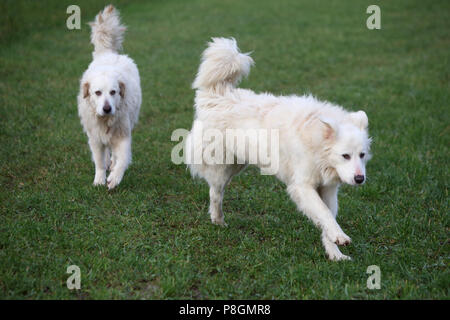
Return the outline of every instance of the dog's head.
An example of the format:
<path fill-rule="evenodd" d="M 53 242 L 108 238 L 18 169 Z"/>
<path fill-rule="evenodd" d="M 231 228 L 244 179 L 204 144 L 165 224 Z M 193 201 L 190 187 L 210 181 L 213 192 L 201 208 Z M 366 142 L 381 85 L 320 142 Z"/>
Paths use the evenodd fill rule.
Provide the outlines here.
<path fill-rule="evenodd" d="M 341 123 L 337 123 L 329 119 L 321 119 L 325 132 L 325 137 L 329 142 L 328 162 L 336 171 L 341 181 L 348 184 L 353 185 L 363 184 L 366 179 L 365 168 L 367 161 L 371 158 L 370 151 L 370 146 L 371 140 L 368 135 L 368 118 L 364 111 L 359 111 L 350 114 L 347 120 Z"/>
<path fill-rule="evenodd" d="M 103 75 L 97 75 L 90 78 L 89 81 L 84 82 L 82 86 L 83 96 L 84 99 L 89 99 L 90 103 L 95 109 L 96 114 L 101 117 L 106 116 L 111 116 L 115 114 L 125 94 L 125 84 L 114 77 Z"/>

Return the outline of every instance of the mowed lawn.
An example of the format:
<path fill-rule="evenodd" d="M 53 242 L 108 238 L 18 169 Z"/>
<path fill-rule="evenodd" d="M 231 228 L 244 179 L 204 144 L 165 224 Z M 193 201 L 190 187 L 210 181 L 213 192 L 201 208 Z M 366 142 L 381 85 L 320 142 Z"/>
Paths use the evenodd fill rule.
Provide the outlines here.
<path fill-rule="evenodd" d="M 450 1 L 299 1 L 182 0 L 178 1 L 114 1 L 128 27 L 123 50 L 135 60 L 140 70 L 143 98 L 140 119 L 133 136 L 133 162 L 119 187 L 110 193 L 105 187 L 93 187 L 94 169 L 87 143 L 78 118 L 76 101 L 80 77 L 91 60 L 90 29 L 87 24 L 106 3 L 102 1 L 7 1 L 1 3 L 0 99 L 0 299 L 386 299 L 448 299 L 450 285 L 449 264 L 449 195 Z M 354 260 L 335 263 L 326 259 L 319 231 L 291 202 L 282 183 L 252 167 L 234 179 L 225 193 L 224 208 L 227 229 L 210 224 L 208 213 L 209 194 L 205 182 L 192 180 L 185 166 L 171 163 L 172 130 L 191 127 L 194 112 L 192 83 L 206 42 L 213 36 L 235 37 L 243 52 L 251 51 L 256 64 L 241 87 L 287 95 L 310 93 L 353 110 L 364 109 L 368 115 L 374 155 L 367 168 L 368 181 L 362 188 L 341 187 L 338 222 L 354 242 L 341 250 Z M 66 6 L 76 3 L 81 7 L 82 30 L 66 29 Z M 381 6 L 381 30 L 366 29 L 367 8 L 371 3 Z M 69 290 L 66 285 L 68 265 L 81 267 L 81 290 Z M 381 272 L 381 290 L 369 290 L 366 285 L 369 265 L 379 265 Z"/>

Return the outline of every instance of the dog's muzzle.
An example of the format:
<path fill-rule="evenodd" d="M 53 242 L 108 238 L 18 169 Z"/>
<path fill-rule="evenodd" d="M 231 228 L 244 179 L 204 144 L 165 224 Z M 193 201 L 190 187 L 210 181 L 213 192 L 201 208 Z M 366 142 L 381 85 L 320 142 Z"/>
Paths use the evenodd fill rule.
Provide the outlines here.
<path fill-rule="evenodd" d="M 103 110 L 105 114 L 109 114 L 110 113 L 112 109 L 109 103 L 105 103 L 104 108 L 103 106 Z"/>
<path fill-rule="evenodd" d="M 363 183 L 365 179 L 364 175 L 356 175 L 354 178 L 355 183 L 359 184 Z"/>

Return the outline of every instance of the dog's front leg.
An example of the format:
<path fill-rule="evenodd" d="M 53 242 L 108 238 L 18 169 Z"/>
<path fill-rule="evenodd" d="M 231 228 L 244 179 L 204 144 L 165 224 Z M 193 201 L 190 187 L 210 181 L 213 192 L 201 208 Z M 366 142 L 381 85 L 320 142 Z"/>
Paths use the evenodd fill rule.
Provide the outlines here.
<path fill-rule="evenodd" d="M 335 184 L 337 185 L 322 186 L 319 190 L 320 195 L 322 199 L 327 206 L 330 210 L 334 218 L 336 219 L 338 210 L 338 191 L 339 185 Z M 326 236 L 325 232 L 322 232 L 321 239 L 322 237 L 322 242 L 326 250 L 328 257 L 332 260 L 350 260 L 351 258 L 343 254 L 339 249 L 337 245 L 333 242 Z"/>
<path fill-rule="evenodd" d="M 304 212 L 306 216 L 312 220 L 314 224 L 322 229 L 322 237 L 325 248 L 330 259 L 335 260 L 346 259 L 343 257 L 336 257 L 336 251 L 334 245 L 348 245 L 352 240 L 345 234 L 337 223 L 331 211 L 322 200 L 316 190 L 310 185 L 305 184 L 303 185 L 292 185 L 288 187 L 288 192 L 293 200 L 297 205 L 300 210 Z"/>
<path fill-rule="evenodd" d="M 95 164 L 95 176 L 94 180 L 93 185 L 101 185 L 105 184 L 106 175 L 105 158 L 105 146 L 100 142 L 94 139 L 90 138 L 89 139 L 89 145 L 92 153 L 92 157 Z"/>
<path fill-rule="evenodd" d="M 124 173 L 128 166 L 131 161 L 131 136 L 127 136 L 119 139 L 113 143 L 111 147 L 112 151 L 112 158 L 114 161 L 114 165 L 107 179 L 108 188 L 112 189 L 118 185 L 121 181 L 123 177 Z"/>
<path fill-rule="evenodd" d="M 323 186 L 319 188 L 319 193 L 324 203 L 325 203 L 332 213 L 334 218 L 336 218 L 338 210 L 338 190 L 339 186 L 337 185 L 326 185 L 328 186 Z"/>

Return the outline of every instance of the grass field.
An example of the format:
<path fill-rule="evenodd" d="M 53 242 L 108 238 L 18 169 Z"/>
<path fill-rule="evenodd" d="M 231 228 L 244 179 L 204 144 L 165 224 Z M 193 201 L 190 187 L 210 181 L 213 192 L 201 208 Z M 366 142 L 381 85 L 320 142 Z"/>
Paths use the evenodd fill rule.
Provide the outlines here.
<path fill-rule="evenodd" d="M 449 192 L 450 2 L 409 0 L 377 1 L 381 8 L 381 30 L 366 29 L 366 8 L 374 1 L 265 1 L 182 0 L 178 1 L 112 1 L 121 11 L 123 21 L 128 27 L 123 49 L 140 68 L 143 96 L 141 115 L 133 136 L 133 162 L 119 187 L 110 193 L 104 187 L 93 187 L 94 169 L 85 135 L 78 120 L 76 101 L 80 77 L 91 60 L 90 28 L 86 25 L 106 3 L 102 1 L 51 1 L 47 2 L 1 1 L 0 37 L 0 299 L 10 299 L 325 299 L 448 299 L 450 286 L 449 263 Z M 251 51 L 256 64 L 242 87 L 279 94 L 308 93 L 340 104 L 351 110 L 365 109 L 369 117 L 374 156 L 367 168 L 369 180 L 362 188 L 341 188 L 339 223 L 354 242 L 342 250 L 354 260 L 338 263 L 327 261 L 320 240 L 320 232 L 298 211 L 285 192 L 285 187 L 273 177 L 263 176 L 253 167 L 234 179 L 225 195 L 224 210 L 228 228 L 211 225 L 208 215 L 208 188 L 202 181 L 193 181 L 185 167 L 170 162 L 172 130 L 191 127 L 194 92 L 191 87 L 205 43 L 213 36 L 235 37 L 243 51 Z M 82 30 L 69 31 L 65 26 L 67 5 L 78 3 L 82 11 Z M 74 264 L 81 268 L 81 290 L 67 290 L 67 266 Z M 381 290 L 369 290 L 366 286 L 368 265 L 378 265 L 381 270 Z"/>

